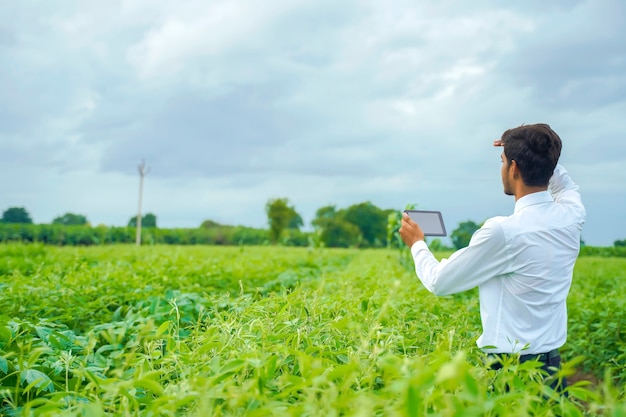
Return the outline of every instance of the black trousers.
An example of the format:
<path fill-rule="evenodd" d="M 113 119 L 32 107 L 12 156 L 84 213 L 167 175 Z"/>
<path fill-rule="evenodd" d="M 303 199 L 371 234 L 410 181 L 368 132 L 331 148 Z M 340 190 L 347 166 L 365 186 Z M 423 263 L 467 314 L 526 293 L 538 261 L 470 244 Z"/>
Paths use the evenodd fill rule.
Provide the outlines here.
<path fill-rule="evenodd" d="M 561 357 L 557 348 L 556 349 L 546 353 L 522 355 L 519 358 L 519 362 L 522 363 L 531 360 L 536 360 L 542 363 L 541 369 L 547 373 L 546 381 L 552 389 L 567 396 L 566 387 L 567 389 L 567 381 L 565 377 L 557 378 L 555 374 L 561 367 Z M 502 361 L 505 357 L 512 356 L 512 354 L 502 353 L 488 355 L 497 359 L 491 366 L 491 369 L 497 370 L 502 368 Z"/>

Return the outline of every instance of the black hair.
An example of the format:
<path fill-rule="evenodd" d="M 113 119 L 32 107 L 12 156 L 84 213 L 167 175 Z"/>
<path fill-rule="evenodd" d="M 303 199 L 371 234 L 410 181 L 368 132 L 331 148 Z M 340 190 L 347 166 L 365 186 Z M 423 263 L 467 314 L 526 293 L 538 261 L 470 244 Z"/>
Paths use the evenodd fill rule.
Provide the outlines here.
<path fill-rule="evenodd" d="M 547 186 L 561 154 L 562 142 L 557 133 L 552 130 L 548 124 L 534 124 L 532 125 L 524 125 L 505 131 L 501 138 L 504 148 L 504 153 L 509 165 L 514 159 L 521 173 L 523 182 L 528 186 Z"/>

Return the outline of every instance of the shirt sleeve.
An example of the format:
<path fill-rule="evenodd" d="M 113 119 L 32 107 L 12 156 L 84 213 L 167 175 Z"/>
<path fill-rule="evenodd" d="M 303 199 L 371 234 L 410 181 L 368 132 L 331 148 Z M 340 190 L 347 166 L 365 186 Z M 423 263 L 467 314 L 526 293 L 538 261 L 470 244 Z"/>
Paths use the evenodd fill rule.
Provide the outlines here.
<path fill-rule="evenodd" d="M 473 288 L 496 276 L 506 273 L 510 262 L 510 258 L 505 241 L 503 229 L 497 221 L 490 219 L 472 236 L 468 247 L 458 250 L 448 259 L 443 259 L 440 263 L 432 254 L 424 241 L 418 241 L 411 248 L 417 276 L 426 288 L 435 295 L 447 295 L 465 291 Z"/>
<path fill-rule="evenodd" d="M 563 166 L 558 163 L 550 180 L 548 189 L 556 203 L 570 206 L 575 210 L 579 211 L 580 215 L 584 218 L 586 214 L 581 198 L 578 185 L 573 181 Z"/>

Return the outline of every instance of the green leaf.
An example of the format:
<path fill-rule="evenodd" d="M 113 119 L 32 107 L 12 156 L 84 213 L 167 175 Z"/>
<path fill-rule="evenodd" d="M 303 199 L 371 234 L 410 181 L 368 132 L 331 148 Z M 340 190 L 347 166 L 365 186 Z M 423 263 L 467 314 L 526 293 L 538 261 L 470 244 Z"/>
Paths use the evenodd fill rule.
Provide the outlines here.
<path fill-rule="evenodd" d="M 11 328 L 4 327 L 0 327 L 0 343 L 4 344 L 10 341 L 12 337 L 12 333 L 10 329 Z"/>
<path fill-rule="evenodd" d="M 337 362 L 341 364 L 346 364 L 349 362 L 349 358 L 347 355 L 343 354 L 338 354 L 340 355 L 336 355 Z"/>
<path fill-rule="evenodd" d="M 26 381 L 29 384 L 25 390 L 26 391 L 33 387 L 38 388 L 38 392 L 44 390 L 50 392 L 54 392 L 54 387 L 51 379 L 47 375 L 40 371 L 35 369 L 28 369 L 20 373 L 22 382 Z"/>
<path fill-rule="evenodd" d="M 357 365 L 354 363 L 349 363 L 342 365 L 336 366 L 333 370 L 328 373 L 328 379 L 332 381 L 337 380 L 344 380 L 355 370 Z"/>
<path fill-rule="evenodd" d="M 140 379 L 133 382 L 135 387 L 141 387 L 151 391 L 159 396 L 163 395 L 164 391 L 162 387 L 159 382 L 149 377 L 144 376 Z M 157 377 L 158 379 L 158 374 Z"/>
<path fill-rule="evenodd" d="M 420 417 L 421 401 L 417 388 L 410 383 L 407 389 L 406 412 L 407 417 Z"/>
<path fill-rule="evenodd" d="M 5 374 L 9 373 L 8 372 L 8 363 L 7 359 L 2 356 L 0 356 L 0 371 L 1 371 Z"/>
<path fill-rule="evenodd" d="M 86 416 L 95 417 L 101 417 L 105 416 L 105 414 L 100 404 L 94 403 L 89 403 L 85 404 L 79 405 L 83 412 L 82 415 Z"/>
<path fill-rule="evenodd" d="M 465 374 L 465 385 L 469 394 L 471 394 L 472 397 L 477 398 L 479 395 L 479 387 L 477 382 L 469 372 Z"/>
<path fill-rule="evenodd" d="M 244 360 L 236 359 L 229 362 L 222 367 L 220 371 L 222 373 L 226 373 L 239 371 L 246 363 Z"/>
<path fill-rule="evenodd" d="M 171 326 L 171 321 L 167 321 L 163 323 L 162 323 L 157 330 L 156 335 L 158 337 L 159 337 L 169 330 L 170 324 Z"/>

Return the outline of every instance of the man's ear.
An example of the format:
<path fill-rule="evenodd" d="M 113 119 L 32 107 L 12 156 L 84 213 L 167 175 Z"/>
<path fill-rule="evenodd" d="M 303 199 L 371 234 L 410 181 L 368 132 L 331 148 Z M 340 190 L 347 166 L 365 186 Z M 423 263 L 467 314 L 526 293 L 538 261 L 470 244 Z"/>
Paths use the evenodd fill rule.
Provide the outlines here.
<path fill-rule="evenodd" d="M 513 178 L 515 179 L 519 179 L 520 175 L 520 173 L 519 169 L 515 160 L 512 160 L 509 167 L 509 170 L 512 170 Z"/>

